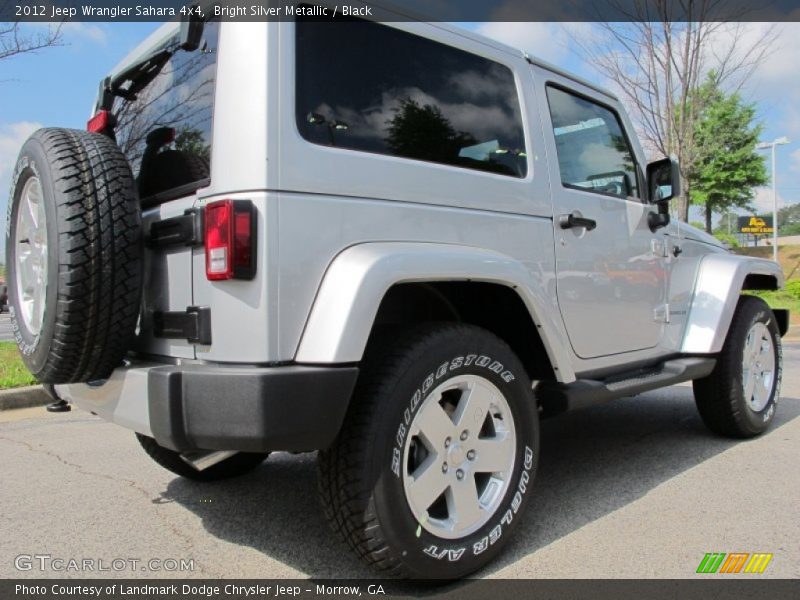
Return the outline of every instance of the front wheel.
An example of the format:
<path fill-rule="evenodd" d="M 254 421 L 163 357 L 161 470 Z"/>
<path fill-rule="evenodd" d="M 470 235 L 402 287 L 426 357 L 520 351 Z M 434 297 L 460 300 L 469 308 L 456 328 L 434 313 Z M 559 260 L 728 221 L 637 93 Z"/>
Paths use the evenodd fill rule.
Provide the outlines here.
<path fill-rule="evenodd" d="M 324 509 L 333 529 L 369 564 L 383 572 L 403 577 L 448 579 L 462 577 L 482 567 L 496 556 L 516 527 L 530 493 L 538 457 L 538 417 L 530 381 L 517 357 L 503 341 L 486 331 L 469 325 L 427 325 L 399 339 L 373 344 L 368 349 L 350 411 L 334 446 L 319 455 L 319 490 Z"/>
<path fill-rule="evenodd" d="M 708 428 L 716 433 L 730 437 L 743 438 L 753 437 L 766 431 L 773 420 L 778 399 L 782 372 L 782 354 L 779 330 L 773 313 L 764 301 L 754 296 L 741 296 L 724 345 L 714 370 L 709 376 L 693 382 L 696 403 L 702 419 Z"/>

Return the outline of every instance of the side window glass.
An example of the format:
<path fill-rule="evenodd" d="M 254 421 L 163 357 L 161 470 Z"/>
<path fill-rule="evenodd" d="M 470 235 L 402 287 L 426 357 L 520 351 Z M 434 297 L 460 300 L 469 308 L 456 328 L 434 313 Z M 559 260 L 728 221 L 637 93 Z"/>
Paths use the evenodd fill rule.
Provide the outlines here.
<path fill-rule="evenodd" d="M 510 69 L 494 61 L 391 27 L 357 19 L 338 19 L 334 22 L 323 22 L 308 17 L 296 20 L 296 120 L 300 135 L 312 143 L 436 163 L 524 178 L 527 170 L 527 155 L 516 82 Z"/>
<path fill-rule="evenodd" d="M 606 107 L 574 94 L 569 93 L 555 87 L 548 86 L 547 94 L 556 146 L 562 184 L 566 187 L 575 188 L 623 198 L 640 198 L 640 193 L 636 165 L 633 151 L 616 113 Z"/>

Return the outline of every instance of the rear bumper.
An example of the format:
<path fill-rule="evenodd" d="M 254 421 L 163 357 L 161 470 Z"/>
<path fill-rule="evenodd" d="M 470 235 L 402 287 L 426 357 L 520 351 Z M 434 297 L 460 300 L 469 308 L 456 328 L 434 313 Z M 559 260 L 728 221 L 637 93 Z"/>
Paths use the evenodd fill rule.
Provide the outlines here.
<path fill-rule="evenodd" d="M 58 386 L 57 390 L 62 397 L 108 420 L 152 437 L 161 445 L 181 452 L 197 450 L 231 450 L 261 452 L 281 450 L 300 451 L 323 449 L 330 445 L 341 427 L 358 374 L 357 367 L 323 367 L 298 365 L 275 367 L 227 367 L 204 365 L 165 365 L 157 363 L 136 363 L 116 370 L 110 379 L 98 386 L 85 384 Z"/>

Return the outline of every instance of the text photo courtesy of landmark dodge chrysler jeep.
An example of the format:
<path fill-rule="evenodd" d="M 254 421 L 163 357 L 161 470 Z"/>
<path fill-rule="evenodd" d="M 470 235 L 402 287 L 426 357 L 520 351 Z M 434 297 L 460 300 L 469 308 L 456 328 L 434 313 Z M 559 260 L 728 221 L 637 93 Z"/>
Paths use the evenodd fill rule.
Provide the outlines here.
<path fill-rule="evenodd" d="M 28 369 L 70 402 L 133 431 L 153 460 L 178 475 L 208 482 L 252 471 L 273 451 L 318 451 L 318 485 L 322 508 L 336 533 L 365 561 L 383 573 L 414 578 L 456 578 L 473 572 L 496 556 L 517 526 L 535 487 L 541 417 L 690 380 L 705 425 L 718 434 L 746 439 L 766 431 L 774 417 L 781 377 L 781 341 L 789 316 L 742 291 L 781 288 L 784 276 L 775 262 L 731 255 L 714 238 L 669 217 L 669 201 L 678 191 L 677 165 L 669 158 L 647 164 L 629 119 L 613 94 L 507 46 L 442 23 L 300 19 L 284 22 L 186 22 L 161 26 L 101 82 L 88 130 L 40 129 L 23 145 L 13 176 L 7 236 L 9 301 L 14 334 Z"/>

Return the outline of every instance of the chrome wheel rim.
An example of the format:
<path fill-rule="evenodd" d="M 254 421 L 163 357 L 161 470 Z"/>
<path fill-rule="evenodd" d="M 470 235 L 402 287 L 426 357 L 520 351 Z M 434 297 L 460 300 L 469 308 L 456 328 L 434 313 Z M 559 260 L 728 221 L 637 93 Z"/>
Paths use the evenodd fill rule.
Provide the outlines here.
<path fill-rule="evenodd" d="M 420 527 L 440 538 L 453 539 L 465 537 L 483 527 L 497 510 L 509 487 L 516 459 L 516 432 L 510 406 L 500 390 L 488 380 L 475 375 L 461 375 L 442 383 L 429 394 L 412 420 L 404 445 L 403 480 L 407 502 Z"/>
<path fill-rule="evenodd" d="M 746 338 L 743 354 L 743 378 L 742 382 L 745 399 L 750 409 L 755 412 L 761 412 L 767 405 L 771 397 L 774 385 L 776 360 L 774 346 L 770 332 L 764 323 L 758 322 L 752 326 Z"/>
<path fill-rule="evenodd" d="M 23 323 L 31 334 L 38 335 L 41 329 L 44 315 L 48 268 L 48 259 L 46 220 L 44 201 L 39 177 L 31 177 L 26 182 L 22 191 L 16 219 L 15 246 L 16 289 L 19 306 L 19 312 Z"/>

